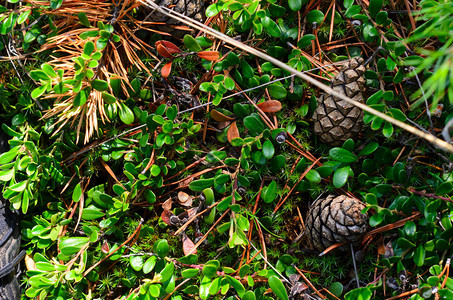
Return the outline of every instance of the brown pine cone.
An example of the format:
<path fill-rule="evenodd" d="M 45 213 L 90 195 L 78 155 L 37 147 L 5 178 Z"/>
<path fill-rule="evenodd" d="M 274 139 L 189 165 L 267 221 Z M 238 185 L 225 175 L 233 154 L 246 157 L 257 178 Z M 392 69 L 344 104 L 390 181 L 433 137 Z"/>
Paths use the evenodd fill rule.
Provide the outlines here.
<path fill-rule="evenodd" d="M 359 241 L 368 228 L 368 216 L 360 212 L 366 207 L 363 203 L 356 199 L 348 197 L 344 195 L 339 196 L 329 195 L 327 198 L 319 199 L 314 202 L 310 208 L 306 222 L 306 230 L 309 244 L 313 248 L 321 252 L 333 245 L 339 243 L 354 243 Z M 344 246 L 337 249 L 344 250 L 349 249 Z"/>
<path fill-rule="evenodd" d="M 348 139 L 353 138 L 362 130 L 363 122 L 363 111 L 354 105 L 325 93 L 318 98 L 318 106 L 315 111 L 313 117 L 315 121 L 314 130 L 322 142 L 334 146 L 339 146 Z M 354 58 L 344 64 L 339 74 L 332 80 L 331 87 L 336 91 L 360 102 L 365 102 L 362 93 L 364 89 L 365 80 L 363 76 L 366 68 L 360 63 L 364 62 L 362 58 Z"/>
<path fill-rule="evenodd" d="M 204 8 L 205 8 L 203 0 L 155 0 L 154 2 L 158 5 L 163 7 L 167 7 L 177 12 L 185 15 L 192 18 L 197 21 L 204 21 Z M 176 20 L 157 11 L 156 11 L 151 14 L 150 19 L 155 22 L 163 22 L 167 24 L 166 26 L 161 25 L 157 26 L 157 29 L 166 32 L 174 34 L 179 32 L 176 31 L 174 27 L 167 25 L 185 25 Z M 183 33 L 187 33 L 187 31 L 183 31 Z"/>

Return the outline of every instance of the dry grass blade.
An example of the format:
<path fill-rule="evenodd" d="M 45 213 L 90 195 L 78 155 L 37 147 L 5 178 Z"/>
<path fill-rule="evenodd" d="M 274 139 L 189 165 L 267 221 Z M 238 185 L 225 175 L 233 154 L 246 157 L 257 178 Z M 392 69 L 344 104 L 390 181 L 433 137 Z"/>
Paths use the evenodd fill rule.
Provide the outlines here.
<path fill-rule="evenodd" d="M 140 0 L 141 2 L 157 11 L 192 27 L 205 32 L 230 44 L 258 57 L 268 61 L 277 66 L 297 76 L 331 95 L 354 105 L 365 111 L 374 115 L 419 137 L 424 139 L 438 147 L 447 151 L 453 153 L 453 146 L 445 141 L 435 137 L 401 121 L 397 120 L 362 103 L 354 100 L 344 95 L 337 92 L 330 87 L 315 79 L 310 77 L 280 61 L 260 51 L 245 44 L 233 39 L 226 35 L 218 31 L 179 13 L 175 12 L 168 8 L 159 6 L 150 0 Z"/>

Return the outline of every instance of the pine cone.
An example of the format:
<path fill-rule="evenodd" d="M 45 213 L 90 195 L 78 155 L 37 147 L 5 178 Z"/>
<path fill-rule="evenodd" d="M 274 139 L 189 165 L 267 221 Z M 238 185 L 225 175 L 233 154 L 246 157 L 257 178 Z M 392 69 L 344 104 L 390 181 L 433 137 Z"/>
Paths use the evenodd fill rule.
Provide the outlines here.
<path fill-rule="evenodd" d="M 194 19 L 198 21 L 204 21 L 204 0 L 155 0 L 154 2 L 158 5 L 163 7 L 167 7 L 177 12 L 185 15 Z M 155 22 L 163 22 L 167 24 L 166 26 L 159 25 L 156 29 L 166 32 L 168 32 L 173 34 L 177 32 L 174 27 L 167 25 L 183 25 L 180 22 L 159 12 L 156 11 L 151 14 L 150 19 Z M 183 32 L 187 33 L 186 31 Z"/>
<path fill-rule="evenodd" d="M 368 215 L 360 213 L 366 206 L 356 199 L 348 197 L 344 195 L 338 196 L 330 195 L 326 198 L 315 201 L 310 208 L 306 222 L 306 230 L 309 243 L 311 247 L 321 252 L 333 245 L 339 243 L 354 243 L 359 241 L 368 228 Z M 337 249 L 344 250 L 349 249 L 344 246 Z"/>
<path fill-rule="evenodd" d="M 318 106 L 314 113 L 313 117 L 315 121 L 314 130 L 322 142 L 334 146 L 339 146 L 348 139 L 353 138 L 362 130 L 363 120 L 363 114 L 362 110 L 347 102 L 325 93 L 318 98 Z M 366 68 L 360 63 L 364 62 L 362 58 L 354 58 L 344 64 L 339 74 L 332 80 L 331 87 L 336 91 L 360 102 L 365 102 L 362 93 L 364 89 L 365 80 L 363 76 Z"/>

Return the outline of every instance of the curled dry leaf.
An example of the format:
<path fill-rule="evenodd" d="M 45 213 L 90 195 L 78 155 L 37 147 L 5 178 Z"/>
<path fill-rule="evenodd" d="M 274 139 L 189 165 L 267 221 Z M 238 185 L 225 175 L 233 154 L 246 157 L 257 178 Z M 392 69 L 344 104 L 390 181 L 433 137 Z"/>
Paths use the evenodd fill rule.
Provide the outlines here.
<path fill-rule="evenodd" d="M 170 75 L 172 62 L 168 62 L 168 63 L 164 65 L 161 71 L 162 76 L 165 78 L 166 78 Z"/>
<path fill-rule="evenodd" d="M 172 215 L 173 217 L 173 213 L 169 210 L 164 210 L 161 215 L 161 217 L 162 221 L 168 225 L 173 225 L 172 221 L 171 220 Z"/>
<path fill-rule="evenodd" d="M 280 111 L 282 108 L 281 102 L 276 100 L 269 100 L 258 104 L 257 105 L 263 112 L 268 113 L 274 113 Z"/>
<path fill-rule="evenodd" d="M 227 116 L 220 112 L 214 109 L 212 110 L 211 111 L 211 116 L 214 120 L 218 122 L 222 122 L 233 121 L 234 119 L 234 118 Z"/>
<path fill-rule="evenodd" d="M 195 206 L 194 208 L 192 208 L 186 211 L 187 213 L 188 220 L 189 219 L 193 218 L 196 214 L 197 214 L 198 210 Z"/>
<path fill-rule="evenodd" d="M 227 133 L 227 138 L 230 143 L 231 143 L 234 138 L 236 138 L 240 137 L 239 132 L 237 127 L 236 122 L 233 122 L 230 126 Z"/>
<path fill-rule="evenodd" d="M 162 45 L 163 46 L 167 49 L 169 53 L 173 54 L 177 54 L 182 52 L 183 51 L 174 44 L 168 41 L 162 40 L 161 41 L 157 41 L 155 45 L 156 45 L 156 49 L 158 45 Z"/>
<path fill-rule="evenodd" d="M 193 200 L 193 198 L 191 196 L 184 192 L 180 191 L 178 194 L 178 200 L 181 205 L 188 207 L 192 206 Z"/>
<path fill-rule="evenodd" d="M 26 254 L 28 255 L 25 255 L 24 259 L 26 267 L 27 270 L 29 271 L 33 270 L 37 270 L 35 263 L 33 259 L 30 255 Z"/>
<path fill-rule="evenodd" d="M 183 239 L 182 237 L 183 243 L 183 251 L 186 256 L 190 254 L 197 254 L 197 250 L 196 249 L 194 250 L 192 252 L 192 249 L 194 249 L 195 245 L 191 239 L 185 234 L 183 234 Z"/>
<path fill-rule="evenodd" d="M 166 47 L 161 44 L 157 44 L 156 47 L 157 52 L 164 57 L 169 58 L 173 57 L 172 56 L 172 55 L 168 50 Z"/>
<path fill-rule="evenodd" d="M 105 254 L 107 254 L 111 251 L 110 250 L 107 240 L 104 240 L 104 241 L 101 247 L 101 251 Z"/>
<path fill-rule="evenodd" d="M 229 126 L 232 123 L 229 121 L 225 121 L 227 122 L 218 122 L 217 127 L 217 129 L 221 130 Z"/>
<path fill-rule="evenodd" d="M 173 201 L 172 200 L 170 197 L 169 199 L 168 199 L 162 204 L 162 208 L 165 210 L 171 210 Z"/>
<path fill-rule="evenodd" d="M 219 59 L 220 57 L 220 53 L 217 51 L 201 51 L 197 53 L 197 54 L 200 58 L 205 59 L 209 61 L 215 61 Z"/>

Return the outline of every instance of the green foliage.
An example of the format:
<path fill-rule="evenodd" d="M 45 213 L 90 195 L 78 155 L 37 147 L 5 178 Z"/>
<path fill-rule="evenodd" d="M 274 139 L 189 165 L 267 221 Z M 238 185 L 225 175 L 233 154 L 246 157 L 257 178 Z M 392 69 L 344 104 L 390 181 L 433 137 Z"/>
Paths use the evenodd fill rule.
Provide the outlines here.
<path fill-rule="evenodd" d="M 106 56 L 110 44 L 120 48 L 128 43 L 165 42 L 159 36 L 142 34 L 140 41 L 119 40 L 124 24 L 116 21 L 114 12 L 108 22 L 96 22 L 89 12 L 73 12 L 73 21 L 82 27 L 80 51 L 64 70 L 54 66 L 49 57 L 61 57 L 54 52 L 39 53 L 41 45 L 58 32 L 59 18 L 48 12 L 68 3 L 56 0 L 44 7 L 22 3 L 21 9 L 0 8 L 0 50 L 6 57 L 5 42 L 11 35 L 33 59 L 25 63 L 31 78 L 8 77 L 0 90 L 2 129 L 9 137 L 9 149 L 0 155 L 0 179 L 3 197 L 24 214 L 21 224 L 23 247 L 33 260 L 24 277 L 24 298 L 75 299 L 97 298 L 140 299 L 224 298 L 229 299 L 285 299 L 303 297 L 312 292 L 299 275 L 299 269 L 320 290 L 326 288 L 337 297 L 347 299 L 367 299 L 385 296 L 394 297 L 416 285 L 419 289 L 415 297 L 450 299 L 453 285 L 445 270 L 445 260 L 451 256 L 453 175 L 449 167 L 451 157 L 397 129 L 372 114 L 364 113 L 365 127 L 359 138 L 347 140 L 340 148 L 319 144 L 313 136 L 311 119 L 319 93 L 317 88 L 268 63 L 221 45 L 222 61 L 216 53 L 198 56 L 172 48 L 136 50 L 142 64 L 127 68 L 128 76 L 104 76 L 101 69 L 110 63 L 119 68 L 123 60 Z M 411 38 L 401 42 L 396 31 L 412 27 L 408 19 L 390 13 L 387 1 L 371 0 L 368 7 L 352 0 L 336 4 L 334 10 L 323 2 L 312 8 L 307 0 L 272 1 L 235 1 L 211 3 L 205 13 L 210 18 L 222 13 L 226 32 L 303 72 L 328 81 L 338 73 L 328 62 L 340 62 L 354 56 L 371 57 L 366 72 L 366 104 L 400 121 L 414 120 L 420 126 L 440 128 L 451 119 L 450 83 L 451 3 L 423 0 L 419 16 L 420 28 L 403 33 Z M 351 256 L 334 253 L 319 257 L 306 250 L 306 241 L 296 244 L 300 221 L 314 199 L 327 193 L 351 193 L 365 202 L 371 229 L 387 225 L 393 229 L 368 240 L 363 261 L 357 264 L 361 288 L 348 283 L 353 264 Z M 440 103 L 445 104 L 444 115 L 428 120 L 419 104 L 424 103 L 413 84 L 408 66 L 416 66 L 433 114 Z M 194 52 L 220 45 L 218 40 L 185 35 L 181 47 Z M 173 62 L 171 76 L 163 79 L 157 69 L 156 52 Z M 86 147 L 78 146 L 79 132 L 70 126 L 88 126 L 100 117 L 102 124 L 85 133 Z M 143 12 L 129 9 L 126 13 L 138 20 Z M 11 63 L 0 67 L 5 74 L 13 73 Z M 426 44 L 436 45 L 435 51 L 417 50 Z M 387 282 L 373 279 L 375 272 L 386 276 Z M 426 55 L 406 56 L 407 49 Z M 94 112 L 94 119 L 87 119 L 86 111 Z M 405 100 L 413 93 L 411 106 Z M 367 52 L 380 46 L 374 55 Z"/>

